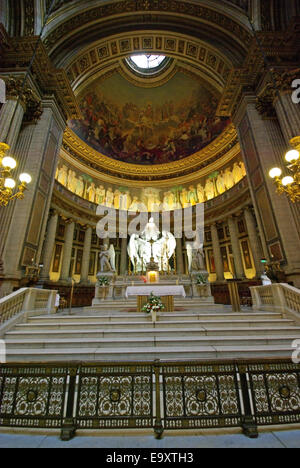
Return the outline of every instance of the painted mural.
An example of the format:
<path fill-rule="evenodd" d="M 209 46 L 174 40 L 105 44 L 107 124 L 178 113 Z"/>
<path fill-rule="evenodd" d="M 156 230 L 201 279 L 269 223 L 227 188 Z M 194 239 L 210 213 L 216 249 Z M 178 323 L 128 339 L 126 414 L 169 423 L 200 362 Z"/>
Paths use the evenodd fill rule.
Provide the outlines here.
<path fill-rule="evenodd" d="M 135 212 L 149 212 L 172 211 L 177 209 L 186 208 L 212 199 L 222 194 L 236 185 L 246 176 L 246 170 L 243 162 L 239 158 L 225 167 L 220 171 L 216 171 L 208 176 L 194 183 L 181 186 L 175 186 L 162 189 L 151 187 L 144 187 L 143 189 L 118 186 L 114 186 L 92 178 L 75 170 L 72 166 L 66 164 L 62 161 L 59 165 L 56 172 L 56 180 L 71 192 L 78 196 L 98 205 L 101 205 L 112 208 Z"/>
<path fill-rule="evenodd" d="M 119 74 L 115 73 L 107 79 L 95 81 L 78 96 L 83 116 L 83 120 L 71 120 L 68 125 L 80 138 L 96 150 L 107 156 L 129 163 L 150 165 L 155 164 L 169 163 L 186 157 L 202 149 L 220 135 L 230 122 L 229 119 L 216 117 L 218 99 L 199 82 L 181 72 L 179 72 L 164 85 L 150 89 L 138 87 L 128 81 Z"/>

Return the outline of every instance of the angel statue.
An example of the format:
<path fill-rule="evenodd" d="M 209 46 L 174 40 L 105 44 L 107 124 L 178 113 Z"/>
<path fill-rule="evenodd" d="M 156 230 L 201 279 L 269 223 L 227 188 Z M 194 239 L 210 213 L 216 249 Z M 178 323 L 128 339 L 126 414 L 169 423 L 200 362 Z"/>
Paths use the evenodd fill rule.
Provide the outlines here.
<path fill-rule="evenodd" d="M 115 271 L 115 264 L 114 266 L 115 260 L 115 253 L 113 245 L 111 245 L 109 250 L 107 245 L 104 245 L 99 255 L 100 259 L 100 272 L 106 272 L 110 271 L 111 272 Z"/>

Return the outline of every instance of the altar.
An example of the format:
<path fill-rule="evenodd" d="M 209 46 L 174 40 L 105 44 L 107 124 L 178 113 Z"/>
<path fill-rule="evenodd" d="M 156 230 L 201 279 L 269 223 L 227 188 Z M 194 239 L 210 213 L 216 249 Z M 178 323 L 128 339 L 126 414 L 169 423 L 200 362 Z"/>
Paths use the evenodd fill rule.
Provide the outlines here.
<path fill-rule="evenodd" d="M 174 312 L 174 297 L 186 297 L 185 288 L 181 285 L 160 285 L 146 284 L 139 286 L 133 286 L 127 287 L 125 295 L 126 298 L 133 296 L 137 296 L 137 311 L 141 312 L 143 307 L 148 301 L 149 296 L 153 293 L 156 297 L 157 296 L 161 297 L 162 302 L 165 307 L 164 312 Z"/>

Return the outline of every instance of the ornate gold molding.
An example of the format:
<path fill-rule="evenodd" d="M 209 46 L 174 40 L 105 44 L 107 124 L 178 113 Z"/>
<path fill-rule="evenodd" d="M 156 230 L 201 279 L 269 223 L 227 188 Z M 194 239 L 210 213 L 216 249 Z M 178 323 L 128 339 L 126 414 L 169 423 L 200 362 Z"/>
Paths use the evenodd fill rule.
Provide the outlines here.
<path fill-rule="evenodd" d="M 122 162 L 106 156 L 98 152 L 85 143 L 69 129 L 66 130 L 64 136 L 64 149 L 71 155 L 75 156 L 95 168 L 100 172 L 106 173 L 109 172 L 117 177 L 121 177 L 121 179 L 140 178 L 145 181 L 155 181 L 156 178 L 163 179 L 177 178 L 188 172 L 194 172 L 206 166 L 210 160 L 219 159 L 220 154 L 224 154 L 236 145 L 237 137 L 235 128 L 232 123 L 226 130 L 210 144 L 200 151 L 192 155 L 181 160 L 170 163 L 158 165 L 137 165 Z"/>

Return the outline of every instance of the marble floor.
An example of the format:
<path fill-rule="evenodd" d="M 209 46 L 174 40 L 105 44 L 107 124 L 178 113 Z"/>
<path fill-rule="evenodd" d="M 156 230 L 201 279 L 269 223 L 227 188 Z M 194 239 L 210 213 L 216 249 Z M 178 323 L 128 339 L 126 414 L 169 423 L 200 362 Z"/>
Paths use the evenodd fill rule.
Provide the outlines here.
<path fill-rule="evenodd" d="M 287 430 L 285 431 L 261 432 L 258 439 L 250 439 L 241 434 L 211 435 L 187 435 L 181 436 L 167 435 L 160 440 L 156 440 L 152 435 L 132 436 L 128 435 L 120 436 L 78 436 L 68 442 L 62 442 L 57 435 L 36 435 L 10 434 L 0 433 L 0 448 L 99 448 L 118 449 L 127 448 L 144 449 L 148 448 L 153 449 L 166 449 L 170 448 L 175 449 L 204 448 L 300 448 L 300 430 Z"/>

